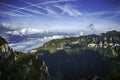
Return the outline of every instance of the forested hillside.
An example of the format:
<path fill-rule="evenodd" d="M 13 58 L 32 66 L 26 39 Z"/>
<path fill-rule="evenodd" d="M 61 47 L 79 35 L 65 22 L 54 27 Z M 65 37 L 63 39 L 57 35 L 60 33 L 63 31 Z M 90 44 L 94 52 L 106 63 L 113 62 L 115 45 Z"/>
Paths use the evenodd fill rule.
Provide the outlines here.
<path fill-rule="evenodd" d="M 77 38 L 72 37 L 74 38 L 57 39 L 50 41 L 46 43 L 41 47 L 34 50 L 37 50 L 36 54 L 39 56 L 41 56 L 44 61 L 45 59 L 46 64 L 47 64 L 51 75 L 54 80 L 58 79 L 59 80 L 80 80 L 82 79 L 87 80 L 91 80 L 95 78 L 95 80 L 118 80 L 120 79 L 119 75 L 120 77 L 120 32 L 118 31 L 110 31 L 106 33 L 102 33 L 101 35 L 93 35 L 81 36 Z"/>
<path fill-rule="evenodd" d="M 7 43 L 5 39 L 0 37 L 0 80 L 50 80 L 49 73 L 48 74 L 48 69 L 44 61 L 40 58 L 37 58 L 39 57 L 33 54 L 26 54 L 22 52 L 18 52 L 14 51 L 11 49 L 10 48 Z"/>

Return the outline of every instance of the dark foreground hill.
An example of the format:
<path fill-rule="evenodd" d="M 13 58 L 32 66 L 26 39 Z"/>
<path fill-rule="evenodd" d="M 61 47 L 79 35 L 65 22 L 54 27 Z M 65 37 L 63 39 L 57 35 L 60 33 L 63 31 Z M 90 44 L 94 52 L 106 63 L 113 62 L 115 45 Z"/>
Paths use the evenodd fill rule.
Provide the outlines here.
<path fill-rule="evenodd" d="M 6 40 L 0 37 L 0 80 L 50 80 L 48 70 L 46 65 L 44 61 L 37 56 L 33 54 L 27 54 L 20 52 L 13 52 L 12 49 L 11 50 L 6 41 Z"/>

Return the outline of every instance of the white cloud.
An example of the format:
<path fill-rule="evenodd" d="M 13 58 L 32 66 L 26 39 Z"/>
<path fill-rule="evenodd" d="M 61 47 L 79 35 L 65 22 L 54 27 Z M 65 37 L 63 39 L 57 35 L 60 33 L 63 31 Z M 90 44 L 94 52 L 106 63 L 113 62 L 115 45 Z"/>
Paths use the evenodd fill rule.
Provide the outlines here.
<path fill-rule="evenodd" d="M 55 0 L 57 1 L 53 0 L 55 1 L 48 1 L 41 3 L 44 4 L 50 4 L 53 3 L 51 4 L 55 3 L 66 2 L 72 1 L 76 1 L 74 0 Z"/>
<path fill-rule="evenodd" d="M 12 11 L 14 10 L 14 8 L 17 9 L 13 6 L 11 6 L 7 4 L 1 3 L 0 4 L 6 5 L 8 7 L 3 7 L 1 12 L 5 14 L 4 15 L 16 16 L 13 14 L 17 14 L 18 17 L 18 15 L 25 16 L 31 16 L 33 15 L 20 11 L 16 11 L 15 13 L 11 12 L 10 11 L 9 13 L 5 11 L 9 11 L 7 10 Z M 13 8 L 9 8 L 10 7 L 11 7 Z M 12 14 L 14 15 L 11 15 Z M 2 16 L 3 16 L 3 15 L 2 14 Z"/>
<path fill-rule="evenodd" d="M 30 13 L 29 13 L 21 11 L 19 10 L 24 10 L 30 12 L 42 15 L 44 15 L 46 14 L 42 12 L 37 10 L 30 9 L 30 7 L 34 6 L 34 7 L 45 10 L 45 12 L 46 10 L 48 14 L 46 15 L 58 16 L 59 14 L 54 10 L 49 7 L 41 7 L 40 5 L 52 4 L 57 3 L 63 2 L 76 1 L 74 0 L 59 0 L 53 1 L 55 0 L 50 1 L 46 1 L 41 3 L 34 4 L 26 1 L 18 0 L 26 4 L 29 4 L 29 6 L 21 7 L 8 4 L 2 3 L 0 3 L 1 4 L 5 6 L 15 8 L 15 10 L 12 10 L 9 14 L 5 13 L 3 14 L 13 16 L 19 16 L 17 17 L 22 16 L 27 16 L 25 15 L 30 16 L 34 16 Z M 62 10 L 63 10 L 63 13 L 61 14 L 66 14 L 66 13 L 70 16 L 80 16 L 82 13 L 77 10 L 73 9 L 72 6 L 65 5 L 62 9 L 62 6 L 55 6 L 57 7 Z"/>
<path fill-rule="evenodd" d="M 120 10 L 119 9 L 117 10 L 109 10 L 97 12 L 93 12 L 89 13 L 91 12 L 85 13 L 85 16 L 98 16 L 105 15 L 108 14 L 106 15 L 110 14 L 113 15 L 108 17 L 109 18 L 114 18 L 119 16 L 120 14 Z"/>
<path fill-rule="evenodd" d="M 4 4 L 2 5 L 10 7 L 15 8 L 15 10 L 11 11 L 9 13 L 5 13 L 9 15 L 10 14 L 12 15 L 13 13 L 13 16 L 19 16 L 19 15 L 23 16 L 22 14 L 23 14 L 25 14 L 25 13 L 25 12 L 20 11 L 22 12 L 20 13 L 23 13 L 21 14 L 15 13 L 16 12 L 20 12 L 19 10 L 25 10 L 25 11 L 34 12 L 32 13 L 42 14 L 42 15 L 44 14 L 39 11 L 30 9 L 24 7 L 20 7 L 16 6 L 3 3 L 0 4 Z M 26 12 L 27 15 L 28 16 L 32 16 L 32 15 L 27 13 Z M 16 15 L 14 15 L 14 14 L 15 14 Z"/>
<path fill-rule="evenodd" d="M 1 16 L 5 15 L 10 16 L 16 16 L 21 17 L 25 15 L 19 14 L 8 12 L 0 12 L 0 14 L 3 14 Z"/>
<path fill-rule="evenodd" d="M 74 1 L 74 0 L 56 0 L 56 1 L 46 1 L 47 2 L 37 3 L 37 4 L 33 4 L 29 2 L 24 2 L 24 3 L 26 3 L 26 4 L 31 4 L 29 6 L 25 6 L 25 7 L 18 7 L 18 6 L 10 5 L 10 4 L 0 3 L 1 4 L 8 7 L 12 7 L 12 8 L 15 8 L 15 10 L 12 10 L 9 14 L 6 13 L 1 13 L 6 15 L 10 15 L 10 16 L 26 16 L 27 15 L 27 16 L 33 16 L 33 15 L 31 15 L 30 13 L 29 14 L 25 12 L 19 10 L 25 10 L 25 11 L 33 12 L 33 13 L 37 13 L 38 14 L 44 15 L 45 14 L 37 10 L 32 10 L 32 9 L 29 9 L 30 7 L 34 6 L 34 7 L 40 8 L 47 11 L 48 12 L 48 15 L 55 15 L 56 17 L 57 13 L 55 11 L 49 8 L 43 8 L 43 7 L 40 7 L 40 5 L 53 4 L 53 3 L 60 3 L 60 2 L 69 2 L 69 1 Z M 20 1 L 23 2 L 22 0 L 18 0 Z M 17 14 L 16 12 L 18 12 Z M 76 12 L 77 13 L 77 11 Z M 21 13 L 19 14 L 19 13 Z M 15 14 L 15 15 L 14 15 Z"/>
<path fill-rule="evenodd" d="M 41 12 L 36 10 L 29 9 L 27 8 L 14 6 L 15 7 L 18 9 L 12 11 L 12 12 L 16 12 L 20 10 L 23 10 L 31 12 L 38 14 L 45 15 Z"/>
<path fill-rule="evenodd" d="M 0 13 L 3 14 L 11 16 L 19 16 L 17 17 L 22 16 L 27 16 L 25 15 L 29 16 L 33 16 L 30 14 L 26 13 L 22 11 L 16 10 L 16 9 L 21 8 L 16 6 L 3 3 L 0 3 L 1 4 L 8 7 L 13 8 L 15 9 L 13 10 L 12 10 L 8 12 L 4 11 Z M 15 10 L 17 11 L 14 11 Z M 16 14 L 16 12 L 17 12 L 17 13 Z"/>
<path fill-rule="evenodd" d="M 54 11 L 48 8 L 43 8 L 38 5 L 54 4 L 52 3 L 66 2 L 73 1 L 75 0 L 57 0 L 55 1 L 48 1 L 40 3 L 34 4 L 32 4 L 28 2 L 23 2 L 29 4 L 30 4 L 30 6 L 20 7 L 8 4 L 2 3 L 0 3 L 1 4 L 5 6 L 15 8 L 15 10 L 12 10 L 12 11 L 8 13 L 9 12 L 1 12 L 1 14 L 12 16 L 19 16 L 17 17 L 22 16 L 27 16 L 25 15 L 30 16 L 34 16 L 32 15 L 29 13 L 29 14 L 25 12 L 19 10 L 23 10 L 35 13 L 43 15 L 45 14 L 41 12 L 36 10 L 29 9 L 30 7 L 35 6 L 38 8 L 39 8 L 43 9 L 47 11 L 49 15 L 56 15 L 58 14 Z M 22 2 L 24 1 L 20 0 L 18 1 L 22 1 Z M 17 12 L 19 13 L 16 13 Z"/>
<path fill-rule="evenodd" d="M 36 48 L 42 46 L 44 43 L 49 41 L 53 39 L 59 39 L 63 38 L 62 34 L 61 36 L 57 35 L 52 35 L 54 36 L 49 37 L 51 36 L 47 37 L 39 38 L 30 38 L 32 39 L 28 38 L 30 39 L 26 41 L 13 44 L 9 44 L 10 47 L 14 49 L 12 50 L 21 51 L 27 52 L 31 49 Z"/>
<path fill-rule="evenodd" d="M 54 15 L 52 16 L 56 15 L 54 16 L 58 15 L 56 12 L 49 8 L 44 9 L 47 10 L 49 16 L 50 15 Z"/>
<path fill-rule="evenodd" d="M 19 29 L 11 31 L 6 32 L 6 33 L 14 35 L 27 35 L 39 33 L 44 33 L 48 31 L 46 30 L 45 30 L 34 28 L 22 28 L 20 29 Z"/>
<path fill-rule="evenodd" d="M 12 49 L 13 47 L 13 50 L 20 51 L 28 52 L 30 49 L 42 46 L 42 44 L 45 42 L 41 39 L 39 38 L 37 39 L 31 39 L 26 41 L 13 44 L 9 44 Z"/>
<path fill-rule="evenodd" d="M 46 40 L 58 39 L 64 38 L 64 36 L 62 35 L 52 35 L 54 36 L 44 37 L 45 41 Z"/>
<path fill-rule="evenodd" d="M 59 5 L 54 5 L 55 7 L 61 9 L 63 11 L 62 14 L 68 14 L 70 16 L 74 16 L 74 17 L 83 15 L 83 13 L 78 11 L 79 10 L 74 9 L 72 6 L 68 5 L 61 6 Z"/>
<path fill-rule="evenodd" d="M 44 8 L 39 5 L 34 4 L 26 1 L 22 1 L 22 2 L 30 5 L 31 6 L 33 6 L 40 9 L 47 11 L 48 15 L 53 15 L 54 16 L 58 15 L 57 12 L 56 12 L 48 7 L 46 7 Z"/>

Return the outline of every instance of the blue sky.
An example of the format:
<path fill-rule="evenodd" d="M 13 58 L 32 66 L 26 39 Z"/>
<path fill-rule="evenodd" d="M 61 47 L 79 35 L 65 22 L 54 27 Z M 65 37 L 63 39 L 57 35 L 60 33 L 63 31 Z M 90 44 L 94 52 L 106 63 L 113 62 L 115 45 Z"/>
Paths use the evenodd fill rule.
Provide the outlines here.
<path fill-rule="evenodd" d="M 17 27 L 34 27 L 42 29 L 53 30 L 72 30 L 82 30 L 89 31 L 100 32 L 110 30 L 120 30 L 120 0 L 0 0 L 0 23 L 8 24 L 13 25 Z"/>

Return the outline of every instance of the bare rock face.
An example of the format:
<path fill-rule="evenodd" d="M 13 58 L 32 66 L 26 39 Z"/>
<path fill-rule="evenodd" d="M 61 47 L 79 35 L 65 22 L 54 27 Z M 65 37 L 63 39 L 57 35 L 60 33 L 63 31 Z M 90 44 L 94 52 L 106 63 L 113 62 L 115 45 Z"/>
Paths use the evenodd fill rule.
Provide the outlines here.
<path fill-rule="evenodd" d="M 0 57 L 1 59 L 5 59 L 8 58 L 9 55 L 10 57 L 11 51 L 9 47 L 8 44 L 5 39 L 4 39 L 0 37 Z"/>
<path fill-rule="evenodd" d="M 6 43 L 0 46 L 0 57 L 2 58 L 6 58 L 4 59 L 9 58 L 7 57 L 11 54 L 10 49 L 7 43 Z"/>

